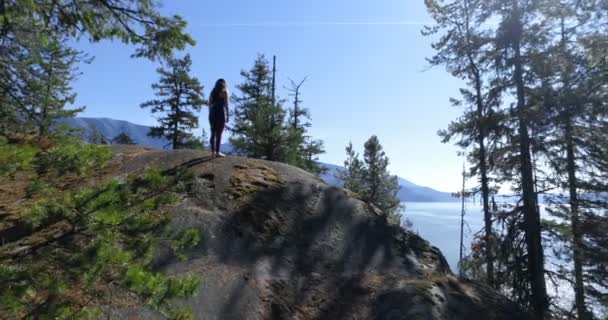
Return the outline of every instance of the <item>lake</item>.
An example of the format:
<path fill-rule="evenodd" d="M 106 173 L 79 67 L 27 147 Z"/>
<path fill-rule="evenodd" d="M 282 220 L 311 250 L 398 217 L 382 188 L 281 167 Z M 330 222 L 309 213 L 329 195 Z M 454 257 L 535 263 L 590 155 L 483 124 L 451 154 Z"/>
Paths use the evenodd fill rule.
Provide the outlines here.
<path fill-rule="evenodd" d="M 422 202 L 412 203 L 404 203 L 406 210 L 404 217 L 410 220 L 413 224 L 412 229 L 434 246 L 438 247 L 446 258 L 453 271 L 456 273 L 459 256 L 460 223 L 461 207 L 461 203 L 454 202 L 448 203 L 435 202 L 431 203 Z M 470 245 L 475 233 L 482 229 L 483 225 L 483 220 L 482 207 L 473 203 L 466 203 L 465 230 L 465 254 L 470 251 Z"/>
<path fill-rule="evenodd" d="M 436 203 L 403 203 L 406 207 L 404 217 L 410 220 L 413 224 L 412 230 L 428 241 L 434 246 L 439 248 L 447 260 L 453 272 L 457 273 L 458 269 L 460 226 L 461 204 L 456 202 L 448 203 Z M 474 203 L 466 203 L 465 228 L 464 236 L 465 248 L 465 255 L 470 252 L 470 245 L 475 233 L 479 232 L 483 227 L 483 221 L 482 206 Z M 549 293 L 554 297 L 559 297 L 559 303 L 564 307 L 571 306 L 573 299 L 573 292 L 571 287 L 565 282 L 558 281 L 557 285 L 548 280 L 547 285 Z M 546 248 L 545 255 L 547 261 L 559 264 L 566 263 L 558 260 L 553 256 L 550 248 Z M 544 219 L 548 218 L 545 206 L 541 206 L 541 215 Z M 544 266 L 550 268 L 555 268 L 550 262 Z"/>

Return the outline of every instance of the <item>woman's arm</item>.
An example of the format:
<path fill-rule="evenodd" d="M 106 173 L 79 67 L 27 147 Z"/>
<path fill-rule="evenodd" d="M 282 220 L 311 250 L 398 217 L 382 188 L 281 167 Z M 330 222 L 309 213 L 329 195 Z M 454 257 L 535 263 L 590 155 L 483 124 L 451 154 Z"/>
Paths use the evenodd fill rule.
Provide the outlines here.
<path fill-rule="evenodd" d="M 226 121 L 227 124 L 229 121 L 229 97 L 227 97 L 224 105 Z"/>

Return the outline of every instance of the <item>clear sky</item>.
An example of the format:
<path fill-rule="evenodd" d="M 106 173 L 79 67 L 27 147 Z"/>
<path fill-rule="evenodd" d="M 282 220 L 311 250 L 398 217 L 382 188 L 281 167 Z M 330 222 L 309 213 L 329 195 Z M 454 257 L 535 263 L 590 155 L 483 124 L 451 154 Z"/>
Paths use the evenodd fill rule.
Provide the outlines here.
<path fill-rule="evenodd" d="M 431 40 L 419 34 L 423 24 L 430 22 L 423 0 L 236 0 L 208 1 L 164 0 L 162 12 L 182 15 L 189 23 L 187 30 L 196 40 L 198 45 L 187 49 L 193 60 L 192 72 L 205 86 L 206 95 L 217 78 L 225 78 L 232 87 L 241 81 L 240 71 L 251 67 L 257 54 L 277 55 L 278 79 L 279 87 L 288 83 L 288 77 L 297 80 L 309 75 L 310 79 L 303 88 L 304 105 L 312 111 L 312 137 L 324 140 L 327 153 L 321 156 L 322 161 L 342 165 L 345 146 L 350 140 L 361 150 L 365 140 L 372 134 L 377 134 L 391 161 L 391 172 L 418 184 L 444 191 L 455 191 L 460 189 L 462 161 L 456 154 L 457 148 L 441 143 L 436 133 L 459 115 L 460 111 L 450 106 L 448 98 L 457 95 L 461 82 L 453 78 L 442 68 L 427 69 L 425 58 L 432 55 Z M 82 75 L 75 85 L 79 104 L 88 106 L 82 116 L 115 118 L 152 126 L 154 120 L 147 111 L 139 108 L 140 103 L 152 98 L 151 84 L 157 80 L 156 64 L 145 60 L 129 58 L 133 48 L 116 42 L 104 42 L 97 44 L 82 43 L 78 47 L 96 57 L 93 64 L 81 66 Z M 200 121 L 203 128 L 208 128 L 207 111 L 203 110 Z M 285 90 L 279 90 L 281 97 L 288 98 Z"/>

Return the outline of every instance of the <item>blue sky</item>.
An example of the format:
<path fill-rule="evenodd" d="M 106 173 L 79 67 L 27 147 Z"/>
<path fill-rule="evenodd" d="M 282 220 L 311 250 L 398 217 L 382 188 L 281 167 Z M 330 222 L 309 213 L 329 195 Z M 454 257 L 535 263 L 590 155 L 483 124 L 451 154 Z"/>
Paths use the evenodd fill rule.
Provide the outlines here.
<path fill-rule="evenodd" d="M 303 88 L 304 105 L 312 111 L 311 135 L 324 141 L 327 153 L 321 156 L 322 161 L 338 164 L 343 162 L 345 145 L 350 141 L 360 148 L 371 134 L 377 134 L 391 161 L 391 171 L 415 183 L 444 191 L 459 190 L 462 161 L 456 154 L 457 148 L 441 143 L 436 133 L 459 115 L 460 111 L 449 105 L 449 97 L 458 95 L 459 81 L 453 78 L 442 68 L 427 69 L 425 58 L 432 55 L 431 40 L 420 35 L 422 24 L 430 22 L 422 0 L 299 0 L 237 0 L 207 1 L 165 0 L 162 11 L 183 16 L 189 23 L 187 31 L 197 40 L 197 46 L 186 49 L 193 59 L 192 73 L 204 84 L 207 94 L 217 78 L 226 78 L 232 88 L 241 81 L 239 72 L 252 66 L 257 53 L 264 53 L 269 58 L 277 54 L 278 85 L 286 85 L 289 78 L 297 80 L 309 75 L 309 80 Z M 157 80 L 156 64 L 145 60 L 129 58 L 133 48 L 117 42 L 104 42 L 96 44 L 82 43 L 78 47 L 96 57 L 93 64 L 81 66 L 82 75 L 75 85 L 79 104 L 88 106 L 82 116 L 115 118 L 152 126 L 155 121 L 147 111 L 139 108 L 140 103 L 152 98 L 151 84 Z M 203 128 L 208 128 L 207 111 L 203 110 L 200 121 Z M 278 90 L 281 97 L 288 98 L 285 90 Z"/>

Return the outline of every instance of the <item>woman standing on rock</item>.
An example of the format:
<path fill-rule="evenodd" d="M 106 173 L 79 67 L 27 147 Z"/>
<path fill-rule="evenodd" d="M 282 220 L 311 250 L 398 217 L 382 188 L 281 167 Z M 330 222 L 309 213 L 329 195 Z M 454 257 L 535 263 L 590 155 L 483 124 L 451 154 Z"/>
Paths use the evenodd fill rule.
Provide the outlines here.
<path fill-rule="evenodd" d="M 211 134 L 210 144 L 213 157 L 223 157 L 224 155 L 220 153 L 221 139 L 224 128 L 228 121 L 229 115 L 228 110 L 229 102 L 229 98 L 227 86 L 227 82 L 223 79 L 218 79 L 210 95 L 209 104 L 209 119 Z"/>

